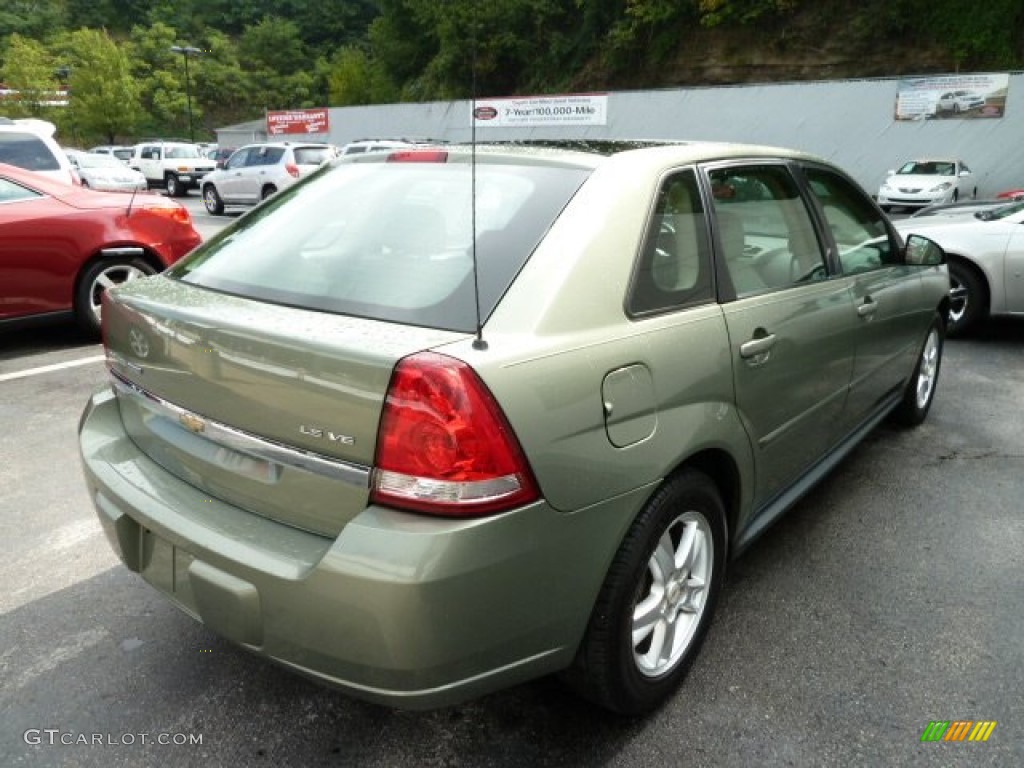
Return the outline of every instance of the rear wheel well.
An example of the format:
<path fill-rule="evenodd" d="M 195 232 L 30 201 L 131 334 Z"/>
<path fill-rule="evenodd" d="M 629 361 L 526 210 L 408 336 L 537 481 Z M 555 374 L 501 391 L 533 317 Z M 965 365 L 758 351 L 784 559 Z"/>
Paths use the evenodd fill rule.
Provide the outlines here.
<path fill-rule="evenodd" d="M 696 469 L 708 476 L 717 488 L 726 512 L 726 543 L 727 557 L 732 548 L 732 542 L 736 529 L 741 500 L 741 483 L 739 470 L 733 458 L 726 451 L 718 449 L 707 449 L 689 457 L 673 471 L 673 475 L 689 468 Z"/>

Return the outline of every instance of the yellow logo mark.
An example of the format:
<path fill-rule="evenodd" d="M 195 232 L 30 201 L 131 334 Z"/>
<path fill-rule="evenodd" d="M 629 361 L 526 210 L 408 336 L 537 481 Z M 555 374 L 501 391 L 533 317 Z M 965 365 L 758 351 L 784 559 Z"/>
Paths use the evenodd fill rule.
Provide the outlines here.
<path fill-rule="evenodd" d="M 190 413 L 181 413 L 178 418 L 180 424 L 193 433 L 200 433 L 204 431 L 205 427 L 205 422 L 202 418 Z"/>

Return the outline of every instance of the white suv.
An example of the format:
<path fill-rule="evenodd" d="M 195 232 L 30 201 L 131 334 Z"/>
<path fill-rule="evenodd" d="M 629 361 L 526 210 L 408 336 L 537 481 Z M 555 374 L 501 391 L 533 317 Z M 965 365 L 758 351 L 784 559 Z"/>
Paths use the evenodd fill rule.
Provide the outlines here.
<path fill-rule="evenodd" d="M 204 177 L 215 169 L 215 163 L 203 155 L 195 145 L 190 143 L 157 141 L 143 143 L 136 145 L 129 166 L 141 172 L 146 178 L 149 187 L 163 188 L 169 197 L 186 196 L 189 189 L 198 189 Z"/>
<path fill-rule="evenodd" d="M 255 205 L 276 192 L 289 186 L 336 156 L 336 148 L 329 144 L 311 143 L 271 142 L 271 143 L 245 145 L 233 153 L 223 168 L 207 175 L 202 182 L 202 195 L 207 211 L 215 215 L 222 214 L 226 205 Z"/>
<path fill-rule="evenodd" d="M 76 184 L 78 180 L 68 158 L 53 137 L 56 127 L 50 122 L 33 118 L 15 119 L 0 117 L 0 163 L 5 163 L 33 171 L 69 184 Z"/>

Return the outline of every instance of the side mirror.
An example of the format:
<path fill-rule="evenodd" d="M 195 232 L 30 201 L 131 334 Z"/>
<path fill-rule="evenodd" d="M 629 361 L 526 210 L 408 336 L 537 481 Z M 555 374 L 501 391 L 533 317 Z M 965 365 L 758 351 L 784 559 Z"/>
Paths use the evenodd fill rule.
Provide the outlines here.
<path fill-rule="evenodd" d="M 936 266 L 946 263 L 946 255 L 943 249 L 933 240 L 918 234 L 909 234 L 906 239 L 904 250 L 904 263 L 909 265 L 928 266 Z"/>

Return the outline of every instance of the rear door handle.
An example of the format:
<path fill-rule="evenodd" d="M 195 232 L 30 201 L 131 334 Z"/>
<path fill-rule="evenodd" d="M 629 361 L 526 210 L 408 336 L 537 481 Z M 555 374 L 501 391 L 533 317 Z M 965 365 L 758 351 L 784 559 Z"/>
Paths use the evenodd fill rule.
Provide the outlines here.
<path fill-rule="evenodd" d="M 745 359 L 755 362 L 762 362 L 767 358 L 767 354 L 774 346 L 776 342 L 776 336 L 772 334 L 765 335 L 756 337 L 744 343 L 740 347 L 740 355 Z"/>

